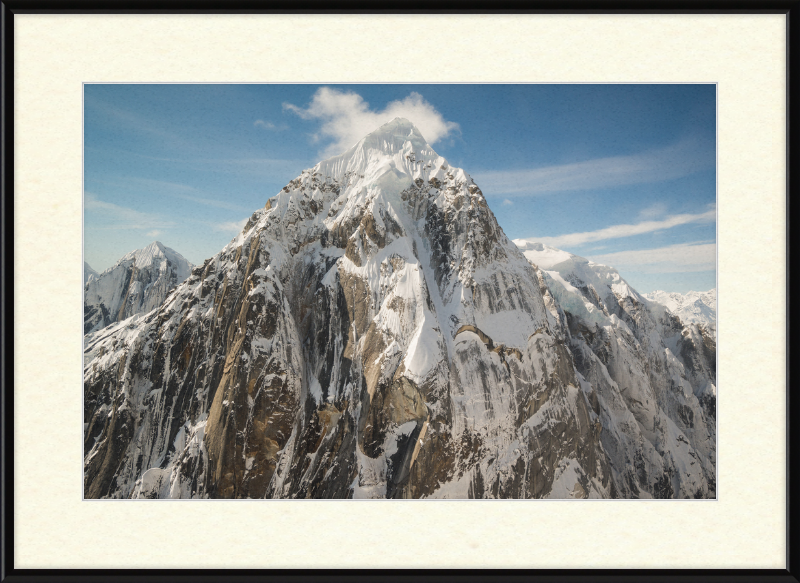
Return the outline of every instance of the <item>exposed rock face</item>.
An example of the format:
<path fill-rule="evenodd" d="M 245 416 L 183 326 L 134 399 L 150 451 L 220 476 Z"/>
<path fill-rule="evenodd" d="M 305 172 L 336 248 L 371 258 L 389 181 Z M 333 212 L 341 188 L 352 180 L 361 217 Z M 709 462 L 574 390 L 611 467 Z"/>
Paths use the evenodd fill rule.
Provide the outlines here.
<path fill-rule="evenodd" d="M 714 497 L 716 488 L 715 357 L 715 339 L 706 327 L 684 323 L 661 305 L 650 302 L 628 285 L 614 269 L 538 243 L 517 241 L 527 258 L 538 267 L 541 282 L 553 296 L 552 309 L 568 322 L 570 349 L 581 380 L 591 384 L 590 399 L 596 406 L 603 428 L 601 442 L 610 462 L 615 495 L 626 497 Z"/>
<path fill-rule="evenodd" d="M 240 236 L 191 274 L 159 308 L 89 335 L 85 355 L 85 497 L 305 498 L 360 497 L 608 497 L 640 494 L 616 485 L 615 471 L 604 445 L 604 409 L 598 392 L 576 366 L 570 322 L 536 270 L 501 230 L 472 178 L 436 154 L 409 121 L 395 118 L 347 151 L 304 172 L 253 214 Z M 661 479 L 665 472 L 640 462 L 642 483 Z M 661 458 L 652 445 L 642 455 Z"/>
<path fill-rule="evenodd" d="M 95 273 L 86 263 L 84 269 L 86 281 L 84 299 L 84 334 L 96 331 L 118 321 L 124 320 L 132 315 L 150 311 L 161 305 L 169 293 L 187 278 L 193 265 L 175 251 L 156 241 L 144 248 L 127 254 L 112 267 L 100 274 Z M 87 275 L 87 268 L 92 271 Z"/>

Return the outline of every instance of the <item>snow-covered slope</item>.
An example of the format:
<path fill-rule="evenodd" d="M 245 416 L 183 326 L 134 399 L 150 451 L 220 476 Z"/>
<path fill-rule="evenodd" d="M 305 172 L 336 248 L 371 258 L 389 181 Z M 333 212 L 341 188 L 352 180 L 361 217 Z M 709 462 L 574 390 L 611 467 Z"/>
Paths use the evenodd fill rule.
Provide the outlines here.
<path fill-rule="evenodd" d="M 150 311 L 160 305 L 167 296 L 169 292 L 188 277 L 192 264 L 175 251 L 156 241 L 146 247 L 127 254 L 112 267 L 99 274 L 95 273 L 86 279 L 84 299 L 84 334 L 90 333 L 136 314 Z"/>
<path fill-rule="evenodd" d="M 711 495 L 702 471 L 690 473 L 696 480 L 693 491 L 681 474 L 679 489 L 651 487 L 665 476 L 661 454 L 652 445 L 631 463 L 644 489 L 618 486 L 612 459 L 603 446 L 604 420 L 614 423 L 594 386 L 575 367 L 569 320 L 549 290 L 544 278 L 500 229 L 479 188 L 467 174 L 436 154 L 410 122 L 399 118 L 381 127 L 344 153 L 303 172 L 251 216 L 243 231 L 215 257 L 203 263 L 157 309 L 91 334 L 85 352 L 85 496 L 90 497 L 329 497 L 596 497 L 654 495 Z M 688 439 L 664 414 L 648 435 L 667 432 L 673 442 Z"/>
<path fill-rule="evenodd" d="M 86 262 L 84 262 L 84 284 L 86 284 L 91 276 L 93 276 L 97 277 L 98 273 Z"/>
<path fill-rule="evenodd" d="M 644 295 L 649 300 L 665 306 L 685 323 L 694 323 L 709 326 L 716 330 L 716 306 L 717 298 L 716 287 L 706 292 L 699 292 L 691 291 L 685 294 L 674 292 L 655 291 Z"/>
<path fill-rule="evenodd" d="M 650 302 L 628 285 L 615 269 L 542 244 L 519 240 L 517 244 L 532 263 L 538 266 L 541 276 L 554 298 L 554 305 L 564 312 L 570 332 L 570 346 L 576 367 L 583 380 L 590 382 L 597 396 L 603 427 L 601 441 L 611 463 L 617 493 L 627 497 L 645 496 L 670 497 L 713 497 L 715 492 L 716 422 L 715 338 L 709 331 L 693 324 L 684 324 L 659 304 Z"/>

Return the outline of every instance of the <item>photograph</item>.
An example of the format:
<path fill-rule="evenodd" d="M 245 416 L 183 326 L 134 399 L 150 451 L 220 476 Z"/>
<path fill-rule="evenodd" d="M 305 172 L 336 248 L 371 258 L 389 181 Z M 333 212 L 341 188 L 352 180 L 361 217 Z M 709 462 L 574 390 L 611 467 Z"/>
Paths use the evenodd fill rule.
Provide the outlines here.
<path fill-rule="evenodd" d="M 717 83 L 329 84 L 83 83 L 83 499 L 558 499 L 717 499 Z"/>

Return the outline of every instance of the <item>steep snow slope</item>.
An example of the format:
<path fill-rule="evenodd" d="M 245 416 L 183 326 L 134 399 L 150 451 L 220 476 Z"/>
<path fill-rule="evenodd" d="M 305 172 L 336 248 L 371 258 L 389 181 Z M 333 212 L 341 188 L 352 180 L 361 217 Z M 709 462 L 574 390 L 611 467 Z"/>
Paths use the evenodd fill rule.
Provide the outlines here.
<path fill-rule="evenodd" d="M 519 240 L 517 244 L 531 262 L 539 267 L 541 276 L 554 298 L 554 304 L 564 312 L 570 332 L 570 346 L 578 372 L 596 390 L 603 426 L 601 440 L 611 462 L 616 492 L 624 496 L 691 497 L 713 497 L 715 493 L 716 419 L 715 339 L 708 331 L 693 324 L 685 325 L 659 304 L 650 302 L 628 285 L 615 269 L 542 244 Z"/>
<path fill-rule="evenodd" d="M 691 291 L 685 294 L 674 292 L 655 291 L 644 295 L 648 300 L 665 306 L 685 323 L 693 323 L 708 326 L 716 330 L 716 308 L 717 296 L 715 288 L 705 292 L 697 292 Z"/>
<path fill-rule="evenodd" d="M 152 310 L 161 304 L 169 292 L 188 277 L 192 264 L 175 251 L 156 241 L 144 248 L 129 253 L 123 257 L 112 267 L 100 274 L 87 279 L 85 287 L 84 326 L 84 335 L 105 327 L 114 322 L 126 319 L 132 315 Z"/>
<path fill-rule="evenodd" d="M 86 284 L 91 276 L 96 276 L 97 278 L 98 274 L 95 270 L 90 267 L 88 263 L 84 262 L 84 284 Z"/>

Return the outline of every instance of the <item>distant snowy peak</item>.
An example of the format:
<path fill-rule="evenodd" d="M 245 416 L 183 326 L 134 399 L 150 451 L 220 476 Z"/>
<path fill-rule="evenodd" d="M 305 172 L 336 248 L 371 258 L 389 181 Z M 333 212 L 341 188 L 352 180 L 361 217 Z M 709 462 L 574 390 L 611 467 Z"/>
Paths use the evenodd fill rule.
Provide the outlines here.
<path fill-rule="evenodd" d="M 665 306 L 685 323 L 707 324 L 716 327 L 716 313 L 717 291 L 715 287 L 707 292 L 699 292 L 691 291 L 685 294 L 674 292 L 667 292 L 659 290 L 643 295 L 649 300 Z"/>
<path fill-rule="evenodd" d="M 89 278 L 92 276 L 97 277 L 98 273 L 86 262 L 84 262 L 84 284 L 88 282 Z"/>
<path fill-rule="evenodd" d="M 149 311 L 160 305 L 171 291 L 188 277 L 193 265 L 180 254 L 156 241 L 145 247 L 124 255 L 115 265 L 101 273 L 88 277 L 85 283 L 84 306 L 84 335 L 136 314 Z"/>
<path fill-rule="evenodd" d="M 144 269 L 153 266 L 157 266 L 159 270 L 165 270 L 169 264 L 173 265 L 176 269 L 177 276 L 181 281 L 188 277 L 190 271 L 193 265 L 175 250 L 165 246 L 160 241 L 155 241 L 145 247 L 134 251 L 127 254 L 120 259 L 111 270 L 115 267 L 122 264 L 126 264 L 132 261 L 137 269 Z"/>

